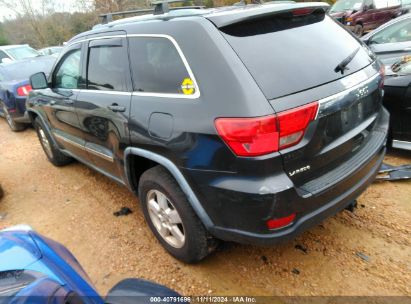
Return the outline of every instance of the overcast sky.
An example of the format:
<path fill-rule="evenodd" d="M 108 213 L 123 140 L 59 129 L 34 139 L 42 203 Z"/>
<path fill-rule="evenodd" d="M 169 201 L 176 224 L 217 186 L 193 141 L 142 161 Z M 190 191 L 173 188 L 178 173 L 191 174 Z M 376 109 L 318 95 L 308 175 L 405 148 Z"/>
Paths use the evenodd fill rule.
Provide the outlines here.
<path fill-rule="evenodd" d="M 54 10 L 60 12 L 72 12 L 80 10 L 78 6 L 78 1 L 74 0 L 52 0 L 53 6 L 54 6 Z M 0 4 L 0 21 L 4 21 L 4 19 L 8 19 L 12 18 L 16 15 L 13 11 L 6 8 Z M 42 0 L 24 0 L 26 1 L 30 1 L 32 4 L 34 9 L 38 11 L 41 11 L 42 7 Z"/>

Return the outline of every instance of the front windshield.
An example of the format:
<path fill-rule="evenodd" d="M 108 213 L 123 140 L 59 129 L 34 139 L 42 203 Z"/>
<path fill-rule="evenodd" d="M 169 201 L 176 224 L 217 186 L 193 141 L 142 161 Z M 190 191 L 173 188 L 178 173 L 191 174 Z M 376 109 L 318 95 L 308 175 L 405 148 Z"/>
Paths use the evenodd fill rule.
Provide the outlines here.
<path fill-rule="evenodd" d="M 330 11 L 333 12 L 337 12 L 353 10 L 359 10 L 362 6 L 363 0 L 339 0 L 333 5 Z"/>
<path fill-rule="evenodd" d="M 19 47 L 7 49 L 7 52 L 11 54 L 11 56 L 17 60 L 19 60 L 27 58 L 36 57 L 40 55 L 37 51 L 28 46 L 21 46 Z"/>

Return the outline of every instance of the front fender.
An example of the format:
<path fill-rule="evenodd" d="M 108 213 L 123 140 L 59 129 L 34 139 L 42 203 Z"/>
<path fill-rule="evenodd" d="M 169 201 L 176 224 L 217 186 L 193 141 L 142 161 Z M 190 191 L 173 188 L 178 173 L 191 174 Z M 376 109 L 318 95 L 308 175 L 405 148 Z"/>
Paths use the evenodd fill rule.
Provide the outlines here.
<path fill-rule="evenodd" d="M 34 126 L 34 121 L 37 117 L 38 118 L 41 120 L 44 127 L 50 136 L 52 141 L 53 146 L 58 149 L 60 149 L 60 148 L 57 142 L 54 137 L 52 132 L 49 126 L 40 111 L 31 107 L 29 108 L 26 102 L 26 110 L 29 116 L 31 122 Z"/>

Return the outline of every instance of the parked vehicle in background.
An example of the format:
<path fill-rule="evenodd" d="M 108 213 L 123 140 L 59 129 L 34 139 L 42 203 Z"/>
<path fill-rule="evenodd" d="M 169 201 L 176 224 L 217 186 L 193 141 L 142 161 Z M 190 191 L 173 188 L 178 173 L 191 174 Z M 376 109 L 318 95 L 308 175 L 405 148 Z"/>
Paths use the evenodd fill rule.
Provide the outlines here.
<path fill-rule="evenodd" d="M 411 0 L 401 0 L 401 14 L 404 14 L 411 13 Z"/>
<path fill-rule="evenodd" d="M 389 111 L 391 115 L 390 124 L 390 142 L 393 148 L 411 150 L 411 56 L 407 56 L 402 59 L 391 66 L 387 66 L 384 88 L 385 93 L 384 98 L 384 105 Z"/>
<path fill-rule="evenodd" d="M 377 56 L 385 66 L 386 73 L 384 87 L 384 106 L 390 111 L 390 142 L 393 147 L 411 150 L 411 65 L 410 61 L 411 57 L 411 14 L 406 14 L 395 19 L 381 26 L 377 29 L 369 33 L 361 38 Z"/>
<path fill-rule="evenodd" d="M 16 45 L 0 46 L 0 63 L 5 63 L 18 60 L 35 57 L 41 56 L 41 54 L 36 50 L 32 48 L 28 45 L 24 45 Z"/>
<path fill-rule="evenodd" d="M 377 29 L 369 33 L 361 38 L 386 66 L 390 66 L 394 63 L 399 61 L 406 55 L 411 55 L 411 14 L 406 14 L 395 19 L 383 25 Z"/>
<path fill-rule="evenodd" d="M 186 262 L 197 262 L 212 252 L 218 243 L 216 239 L 266 245 L 290 238 L 350 205 L 374 179 L 384 157 L 389 118 L 388 113 L 382 106 L 382 70 L 373 53 L 325 13 L 329 6 L 324 3 L 273 2 L 268 4 L 208 9 L 181 9 L 165 13 L 166 2 L 156 6 L 156 14 L 118 20 L 70 39 L 48 80 L 42 73 L 31 76 L 32 90 L 26 104 L 46 155 L 55 166 L 65 165 L 75 158 L 124 185 L 137 194 L 147 223 L 164 248 L 175 257 Z"/>
<path fill-rule="evenodd" d="M 41 57 L 31 58 L 8 63 L 0 64 L 0 116 L 3 116 L 6 120 L 12 131 L 20 131 L 25 129 L 26 125 L 31 123 L 29 118 L 26 114 L 26 109 L 25 104 L 26 98 L 31 89 L 29 78 L 33 73 L 42 72 L 49 74 L 55 62 L 56 58 L 51 56 L 43 56 Z"/>
<path fill-rule="evenodd" d="M 53 47 L 49 47 L 38 50 L 40 54 L 45 55 L 53 55 L 57 57 L 60 53 L 62 51 L 63 47 L 59 46 L 55 46 Z"/>
<path fill-rule="evenodd" d="M 353 31 L 354 34 L 360 37 L 363 33 L 374 29 L 394 18 L 398 17 L 401 13 L 401 0 L 338 0 L 332 7 L 330 10 L 330 15 L 348 28 Z"/>
<path fill-rule="evenodd" d="M 101 304 L 108 303 L 112 304 L 147 303 L 151 302 L 149 297 L 170 297 L 170 303 L 180 303 L 185 301 L 179 300 L 173 301 L 171 297 L 181 297 L 178 293 L 164 286 L 148 281 L 140 279 L 124 279 L 111 288 L 106 297 L 100 296 L 82 267 L 69 250 L 62 245 L 35 232 L 28 225 L 18 225 L 0 231 L 0 303 L 42 304 L 51 303 L 80 304 Z"/>

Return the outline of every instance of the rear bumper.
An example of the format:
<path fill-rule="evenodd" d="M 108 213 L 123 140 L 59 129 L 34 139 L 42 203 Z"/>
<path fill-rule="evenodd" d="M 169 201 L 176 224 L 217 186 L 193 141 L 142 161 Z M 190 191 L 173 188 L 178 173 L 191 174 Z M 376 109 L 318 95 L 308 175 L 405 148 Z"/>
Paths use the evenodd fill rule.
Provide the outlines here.
<path fill-rule="evenodd" d="M 30 118 L 27 111 L 25 111 L 24 114 L 16 112 L 15 113 L 11 113 L 11 115 L 14 121 L 20 123 L 30 124 L 31 122 Z"/>
<path fill-rule="evenodd" d="M 219 239 L 241 243 L 267 245 L 294 238 L 302 232 L 344 209 L 366 189 L 373 181 L 379 169 L 385 155 L 386 136 L 388 131 L 389 119 L 388 111 L 383 109 L 373 130 L 373 150 L 365 145 L 364 150 L 369 152 L 355 164 L 343 163 L 336 171 L 347 170 L 347 164 L 352 168 L 343 175 L 339 172 L 335 172 L 338 178 L 336 183 L 321 187 L 317 184 L 307 186 L 312 186 L 313 193 L 308 193 L 306 189 L 297 188 L 284 172 L 271 176 L 260 178 L 240 177 L 236 175 L 225 175 L 221 173 L 192 170 L 183 171 L 214 224 L 208 231 Z M 267 219 L 284 217 L 296 212 L 296 218 L 290 226 L 276 230 L 268 230 L 265 225 Z"/>
<path fill-rule="evenodd" d="M 215 237 L 226 240 L 235 241 L 240 243 L 264 245 L 268 245 L 278 243 L 278 242 L 293 239 L 299 234 L 320 223 L 324 220 L 334 215 L 342 210 L 352 203 L 374 180 L 383 160 L 385 153 L 385 148 L 382 148 L 379 154 L 376 158 L 372 167 L 370 168 L 364 168 L 358 172 L 360 174 L 366 172 L 368 173 L 360 179 L 355 186 L 351 188 L 335 197 L 334 199 L 308 213 L 300 215 L 296 221 L 290 226 L 275 232 L 262 234 L 263 233 L 256 233 L 221 227 L 214 227 L 211 232 Z"/>
<path fill-rule="evenodd" d="M 14 102 L 10 105 L 11 104 L 7 104 L 9 113 L 15 122 L 19 123 L 23 123 L 30 124 L 31 122 L 28 114 L 26 110 L 25 101 L 26 103 L 26 98 L 16 98 Z"/>

